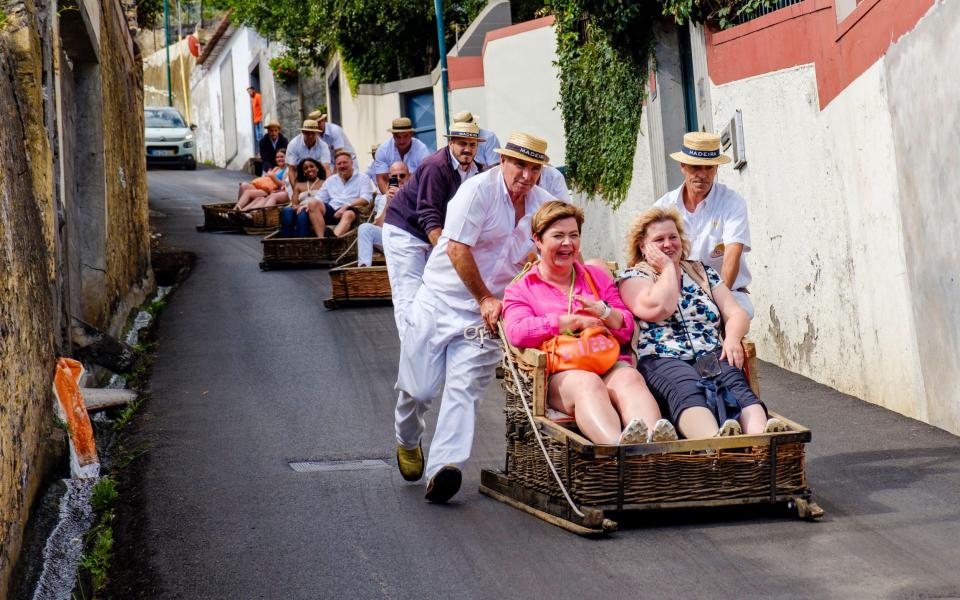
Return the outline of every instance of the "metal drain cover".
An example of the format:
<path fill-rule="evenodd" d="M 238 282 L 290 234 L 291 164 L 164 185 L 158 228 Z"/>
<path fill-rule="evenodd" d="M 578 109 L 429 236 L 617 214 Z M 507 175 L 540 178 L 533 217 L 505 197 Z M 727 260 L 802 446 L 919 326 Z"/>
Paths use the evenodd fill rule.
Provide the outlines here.
<path fill-rule="evenodd" d="M 314 472 L 351 471 L 388 469 L 392 466 L 382 459 L 363 459 L 361 460 L 339 460 L 317 461 L 293 461 L 288 463 L 292 470 L 299 473 Z"/>

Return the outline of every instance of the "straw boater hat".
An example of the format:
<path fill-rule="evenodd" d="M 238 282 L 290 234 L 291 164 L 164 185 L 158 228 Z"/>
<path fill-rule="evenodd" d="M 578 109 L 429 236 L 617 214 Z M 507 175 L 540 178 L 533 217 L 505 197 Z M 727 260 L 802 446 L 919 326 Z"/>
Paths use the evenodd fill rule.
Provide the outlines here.
<path fill-rule="evenodd" d="M 317 110 L 310 112 L 308 115 L 308 119 L 319 121 L 325 115 L 318 110 Z"/>
<path fill-rule="evenodd" d="M 684 164 L 695 165 L 719 165 L 731 162 L 731 158 L 721 153 L 721 139 L 719 135 L 705 132 L 690 132 L 683 135 L 683 146 L 680 152 L 675 152 L 670 155 L 672 159 Z"/>
<path fill-rule="evenodd" d="M 392 127 L 387 130 L 391 133 L 399 133 L 414 132 L 411 119 L 406 117 L 403 117 L 392 120 Z"/>
<path fill-rule="evenodd" d="M 521 132 L 512 132 L 504 147 L 493 150 L 502 155 L 507 156 L 528 162 L 544 165 L 548 163 L 549 159 L 545 152 L 547 148 L 547 141 Z"/>
<path fill-rule="evenodd" d="M 453 122 L 474 123 L 478 123 L 479 119 L 479 115 L 475 115 L 468 111 L 460 111 L 452 116 Z"/>
<path fill-rule="evenodd" d="M 303 124 L 301 128 L 301 132 L 307 132 L 322 133 L 318 126 L 317 121 L 312 119 L 308 119 L 303 122 Z"/>
<path fill-rule="evenodd" d="M 265 127 L 267 129 L 273 128 L 282 129 L 281 124 L 275 119 L 270 119 L 267 123 Z"/>
<path fill-rule="evenodd" d="M 480 131 L 478 126 L 472 123 L 466 122 L 455 122 L 450 127 L 450 134 L 443 134 L 449 138 L 461 138 L 473 140 L 478 142 L 483 142 L 487 140 L 480 137 Z"/>

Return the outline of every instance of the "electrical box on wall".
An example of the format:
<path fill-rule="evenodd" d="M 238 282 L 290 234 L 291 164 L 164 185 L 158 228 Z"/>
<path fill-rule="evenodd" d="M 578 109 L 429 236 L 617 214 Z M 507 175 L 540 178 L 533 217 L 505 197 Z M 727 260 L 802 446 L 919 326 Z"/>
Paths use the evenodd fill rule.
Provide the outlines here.
<path fill-rule="evenodd" d="M 731 150 L 731 157 L 733 161 L 733 167 L 736 169 L 742 169 L 747 163 L 745 151 L 742 116 L 742 111 L 737 109 L 733 117 L 721 133 L 721 138 L 722 148 L 724 151 Z"/>

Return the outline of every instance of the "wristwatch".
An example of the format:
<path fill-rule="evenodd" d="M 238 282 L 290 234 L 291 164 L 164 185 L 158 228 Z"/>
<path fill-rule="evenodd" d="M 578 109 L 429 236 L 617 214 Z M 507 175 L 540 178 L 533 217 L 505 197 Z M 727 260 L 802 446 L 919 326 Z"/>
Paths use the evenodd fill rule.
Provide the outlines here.
<path fill-rule="evenodd" d="M 612 307 L 605 301 L 601 300 L 600 302 L 604 308 L 604 309 L 599 317 L 602 321 L 609 317 L 612 311 Z"/>

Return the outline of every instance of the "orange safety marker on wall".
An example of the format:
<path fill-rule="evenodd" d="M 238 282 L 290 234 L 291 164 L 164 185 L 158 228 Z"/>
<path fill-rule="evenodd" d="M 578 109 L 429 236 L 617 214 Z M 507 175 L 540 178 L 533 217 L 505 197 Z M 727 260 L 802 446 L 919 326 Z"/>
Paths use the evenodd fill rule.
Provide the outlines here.
<path fill-rule="evenodd" d="M 100 465 L 92 427 L 84 402 L 79 383 L 84 371 L 82 364 L 75 360 L 67 358 L 59 358 L 56 367 L 54 383 L 54 392 L 57 399 L 55 408 L 59 417 L 67 424 L 70 441 L 70 451 L 71 475 L 75 478 L 89 478 L 99 476 Z"/>

